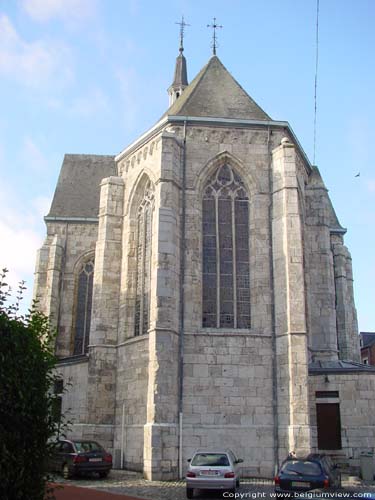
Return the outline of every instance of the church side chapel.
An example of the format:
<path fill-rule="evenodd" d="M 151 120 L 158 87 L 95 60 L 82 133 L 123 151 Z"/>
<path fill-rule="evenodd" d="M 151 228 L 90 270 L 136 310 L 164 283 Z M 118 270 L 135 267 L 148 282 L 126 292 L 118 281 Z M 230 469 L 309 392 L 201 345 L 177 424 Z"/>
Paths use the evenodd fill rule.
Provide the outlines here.
<path fill-rule="evenodd" d="M 325 452 L 344 465 L 358 466 L 360 453 L 372 450 L 375 437 L 375 369 L 360 362 L 351 255 L 343 242 L 346 230 L 340 225 L 318 168 L 311 164 L 287 121 L 273 121 L 237 82 L 216 55 L 215 20 L 213 54 L 189 85 L 183 42 L 184 23 L 182 19 L 179 52 L 169 93 L 169 108 L 152 128 L 115 156 L 66 154 L 46 222 L 47 236 L 37 258 L 34 295 L 57 330 L 56 351 L 64 391 L 61 395 L 62 411 L 73 423 L 70 437 L 95 439 L 113 454 L 116 466 L 143 472 L 147 479 L 174 479 L 184 474 L 188 460 L 197 447 L 229 447 L 244 460 L 242 474 L 272 478 L 275 468 L 292 449 L 300 456 L 313 451 Z"/>

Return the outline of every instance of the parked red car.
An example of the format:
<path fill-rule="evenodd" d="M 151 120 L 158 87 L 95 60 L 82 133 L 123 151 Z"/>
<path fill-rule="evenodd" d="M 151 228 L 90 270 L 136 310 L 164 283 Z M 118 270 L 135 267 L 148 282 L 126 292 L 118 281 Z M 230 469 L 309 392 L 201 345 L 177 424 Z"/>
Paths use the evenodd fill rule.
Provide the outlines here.
<path fill-rule="evenodd" d="M 54 446 L 50 457 L 49 468 L 52 471 L 61 472 L 65 479 L 75 476 L 91 473 L 98 473 L 101 478 L 107 477 L 112 467 L 112 458 L 111 454 L 107 453 L 101 445 L 94 441 L 88 440 L 60 440 Z"/>

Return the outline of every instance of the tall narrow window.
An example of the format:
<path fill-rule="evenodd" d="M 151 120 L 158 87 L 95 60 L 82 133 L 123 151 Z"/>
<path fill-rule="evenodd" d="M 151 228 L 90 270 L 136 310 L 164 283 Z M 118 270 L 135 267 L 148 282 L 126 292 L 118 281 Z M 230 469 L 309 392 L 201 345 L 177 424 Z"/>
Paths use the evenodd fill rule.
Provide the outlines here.
<path fill-rule="evenodd" d="M 203 311 L 202 323 L 203 327 L 224 328 L 250 328 L 250 294 L 249 271 L 249 206 L 248 197 L 241 179 L 228 165 L 223 165 L 211 178 L 204 189 L 203 202 Z"/>
<path fill-rule="evenodd" d="M 136 288 L 135 311 L 135 322 L 134 335 L 137 336 L 147 333 L 149 326 L 150 292 L 151 272 L 151 250 L 152 228 L 152 217 L 154 194 L 150 180 L 145 187 L 143 198 L 138 209 L 137 220 L 137 265 Z"/>
<path fill-rule="evenodd" d="M 81 267 L 78 277 L 76 301 L 75 324 L 74 349 L 74 355 L 78 355 L 86 353 L 88 350 L 90 331 L 93 285 L 94 263 L 93 259 L 85 262 Z"/>

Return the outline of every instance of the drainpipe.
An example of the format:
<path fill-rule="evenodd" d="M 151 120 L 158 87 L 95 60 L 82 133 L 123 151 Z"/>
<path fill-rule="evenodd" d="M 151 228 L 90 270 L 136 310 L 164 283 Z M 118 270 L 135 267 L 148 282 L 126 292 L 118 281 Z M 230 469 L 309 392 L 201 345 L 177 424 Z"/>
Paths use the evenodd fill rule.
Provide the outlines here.
<path fill-rule="evenodd" d="M 179 478 L 182 479 L 183 471 L 182 455 L 183 447 L 183 361 L 184 339 L 184 289 L 185 267 L 185 223 L 186 201 L 185 191 L 186 189 L 186 133 L 187 123 L 184 119 L 182 158 L 182 173 L 181 208 L 180 233 L 180 277 L 179 281 L 180 295 L 179 324 Z"/>
<path fill-rule="evenodd" d="M 123 401 L 122 410 L 122 416 L 121 435 L 121 463 L 120 468 L 123 469 L 124 469 L 124 437 L 125 417 L 125 404 Z"/>
<path fill-rule="evenodd" d="M 278 426 L 279 422 L 278 413 L 278 391 L 277 368 L 276 339 L 275 303 L 274 281 L 273 262 L 273 232 L 272 227 L 273 205 L 273 182 L 272 169 L 271 146 L 271 138 L 272 132 L 268 125 L 268 131 L 267 146 L 269 165 L 268 164 L 270 197 L 269 210 L 269 226 L 270 248 L 270 281 L 272 306 L 271 311 L 272 333 L 272 387 L 274 424 L 273 429 L 274 453 L 274 471 L 276 476 L 278 468 L 278 460 L 279 438 Z"/>
<path fill-rule="evenodd" d="M 66 255 L 67 251 L 68 229 L 68 222 L 66 222 L 65 227 L 65 237 L 64 244 L 63 253 L 61 261 L 60 278 L 59 287 L 58 306 L 57 315 L 57 322 L 56 327 L 57 331 L 57 335 L 59 335 L 61 317 L 62 299 L 62 295 L 65 273 Z M 57 338 L 55 338 L 54 353 L 57 354 L 57 341 L 56 343 Z M 71 346 L 68 347 L 71 348 Z"/>

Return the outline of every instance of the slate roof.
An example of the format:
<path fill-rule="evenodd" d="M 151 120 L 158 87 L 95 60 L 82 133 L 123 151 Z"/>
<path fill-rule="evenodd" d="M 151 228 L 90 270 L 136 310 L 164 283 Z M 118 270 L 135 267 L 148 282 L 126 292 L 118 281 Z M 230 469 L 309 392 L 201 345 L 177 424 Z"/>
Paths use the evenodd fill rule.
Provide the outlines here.
<path fill-rule="evenodd" d="M 186 60 L 183 54 L 181 52 L 176 59 L 175 71 L 173 83 L 172 83 L 171 87 L 177 87 L 186 86 L 188 85 Z"/>
<path fill-rule="evenodd" d="M 48 213 L 47 218 L 71 217 L 76 218 L 98 218 L 100 190 L 100 184 L 102 179 L 117 174 L 114 156 L 89 155 L 77 154 L 66 154 L 64 158 L 49 214 Z"/>
<path fill-rule="evenodd" d="M 334 373 L 363 372 L 375 372 L 375 366 L 371 366 L 351 361 L 320 361 L 322 360 L 309 363 L 309 374 L 314 375 Z"/>
<path fill-rule="evenodd" d="M 372 346 L 374 343 L 375 345 L 375 332 L 360 332 L 361 340 L 362 338 L 362 343 L 361 348 L 366 348 Z"/>
<path fill-rule="evenodd" d="M 212 56 L 207 64 L 202 69 L 177 100 L 172 105 L 164 115 L 225 118 L 240 119 L 249 119 L 267 121 L 272 120 L 244 90 L 223 65 L 217 56 Z"/>

